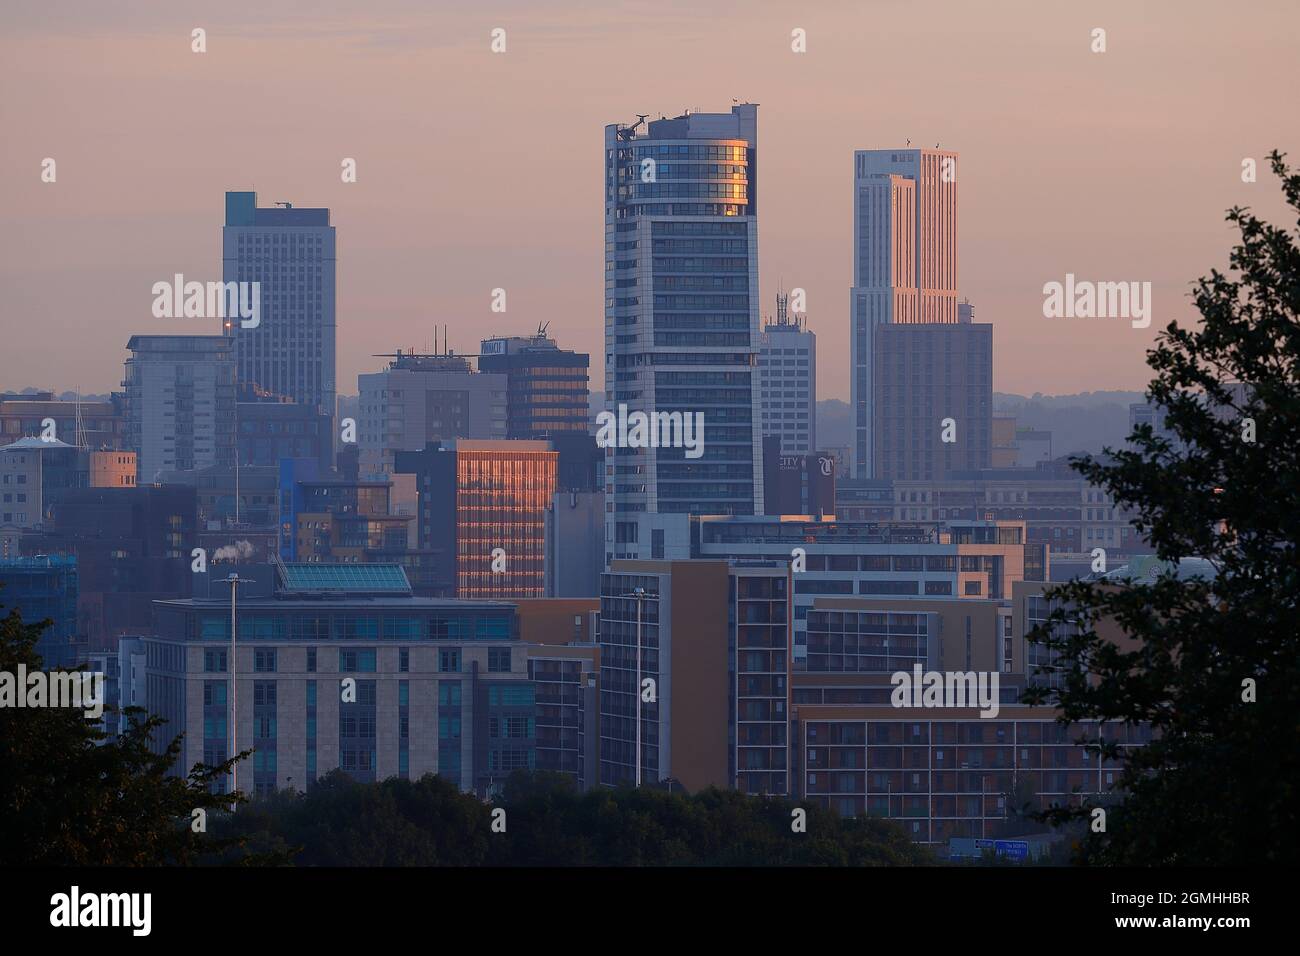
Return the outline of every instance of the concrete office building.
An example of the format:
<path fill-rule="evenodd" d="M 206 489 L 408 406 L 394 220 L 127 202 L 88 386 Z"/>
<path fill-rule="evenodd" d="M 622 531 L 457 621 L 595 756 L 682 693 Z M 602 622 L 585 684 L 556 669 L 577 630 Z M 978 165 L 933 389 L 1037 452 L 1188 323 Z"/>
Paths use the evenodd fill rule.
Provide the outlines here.
<path fill-rule="evenodd" d="M 235 675 L 238 682 L 237 747 L 256 750 L 238 769 L 238 789 L 259 794 L 286 787 L 304 788 L 336 767 L 362 782 L 439 773 L 466 790 L 489 796 L 513 770 L 535 768 L 535 703 L 524 644 L 518 641 L 514 610 L 509 604 L 414 598 L 400 568 L 392 565 L 288 565 L 280 566 L 271 594 L 255 585 L 238 597 Z M 224 597 L 156 602 L 156 625 L 145 641 L 148 708 L 185 736 L 173 772 L 180 773 L 197 761 L 218 762 L 229 752 L 230 618 L 228 594 Z M 343 679 L 355 679 L 355 700 L 344 700 Z"/>
<path fill-rule="evenodd" d="M 373 480 L 392 474 L 395 456 L 402 451 L 419 452 L 432 442 L 461 438 L 484 439 L 505 439 L 507 435 L 507 375 L 500 373 L 475 372 L 466 357 L 447 354 L 430 355 L 398 352 L 383 372 L 359 375 L 359 407 L 357 435 L 360 458 L 359 471 L 362 478 Z"/>
<path fill-rule="evenodd" d="M 416 516 L 395 514 L 392 506 L 390 482 L 351 482 L 331 479 L 323 481 L 298 481 L 294 487 L 292 501 L 293 542 L 290 553 L 293 561 L 301 563 L 358 563 L 376 560 L 381 554 L 404 551 L 408 544 L 408 528 Z"/>
<path fill-rule="evenodd" d="M 43 523 L 47 499 L 62 489 L 84 486 L 84 475 L 77 474 L 77 449 L 59 440 L 45 441 L 39 438 L 26 437 L 0 448 L 0 524 L 26 529 L 39 527 Z"/>
<path fill-rule="evenodd" d="M 672 780 L 692 791 L 707 786 L 733 787 L 739 771 L 752 792 L 787 793 L 786 763 L 789 568 L 773 564 L 740 566 L 724 561 L 616 561 L 601 579 L 601 784 L 614 785 L 633 782 L 636 766 L 636 679 L 638 656 L 638 603 L 640 607 L 640 667 L 642 680 L 653 681 L 655 700 L 641 704 L 641 764 L 643 785 Z M 640 602 L 634 595 L 636 587 L 645 590 Z"/>
<path fill-rule="evenodd" d="M 1078 806 L 1088 796 L 1110 792 L 1121 778 L 1122 762 L 1097 756 L 1074 741 L 1100 733 L 1125 749 L 1151 741 L 1147 727 L 1089 723 L 1059 724 L 1059 711 L 1049 707 L 1003 706 L 997 718 L 982 718 L 975 708 L 895 708 L 890 706 L 794 705 L 797 748 L 791 759 L 800 767 L 798 797 L 814 801 L 845 816 L 872 815 L 898 820 L 917 843 L 938 844 L 954 837 L 996 838 L 1002 836 L 1014 795 L 1025 788 L 1033 794 L 1034 810 L 1056 805 Z"/>
<path fill-rule="evenodd" d="M 483 599 L 540 598 L 546 594 L 546 511 L 555 496 L 557 454 L 546 441 L 484 441 L 463 439 L 432 445 L 419 452 L 398 452 L 395 463 L 396 474 L 414 474 L 418 498 L 418 542 L 421 549 L 451 549 L 455 559 L 451 565 L 457 597 Z"/>
<path fill-rule="evenodd" d="M 766 325 L 761 336 L 758 362 L 761 416 L 761 433 L 764 438 L 777 437 L 780 441 L 780 453 L 784 455 L 806 455 L 818 451 L 816 432 L 816 335 L 806 327 L 806 316 L 789 316 L 787 295 L 779 293 L 776 319 Z"/>
<path fill-rule="evenodd" d="M 157 483 L 195 488 L 197 517 L 200 528 L 207 531 L 227 529 L 271 531 L 276 526 L 278 467 L 266 465 L 249 465 L 244 467 L 215 466 L 184 471 L 164 471 L 157 476 Z"/>
<path fill-rule="evenodd" d="M 873 421 L 875 332 L 878 326 L 899 323 L 958 323 L 957 214 L 956 152 L 911 148 L 854 151 L 854 276 L 850 307 L 852 319 L 850 368 L 851 406 L 854 419 L 854 478 L 863 479 L 875 476 Z"/>
<path fill-rule="evenodd" d="M 154 482 L 162 472 L 195 470 L 215 465 L 232 467 L 235 453 L 235 372 L 231 339 L 214 335 L 134 335 L 126 345 L 133 355 L 125 364 L 127 443 L 136 452 L 139 483 Z"/>
<path fill-rule="evenodd" d="M 61 492 L 41 530 L 22 536 L 21 549 L 28 556 L 58 555 L 75 556 L 78 576 L 77 603 L 78 627 L 92 650 L 113 649 L 120 635 L 146 633 L 152 621 L 152 600 L 186 596 L 192 587 L 191 549 L 198 545 L 195 490 L 191 487 L 149 485 L 129 488 L 82 488 Z"/>
<path fill-rule="evenodd" d="M 127 727 L 122 711 L 131 707 L 145 708 L 145 658 L 141 639 L 137 637 L 121 637 L 115 649 L 91 651 L 84 655 L 82 663 L 86 664 L 89 671 L 104 674 L 104 713 L 98 722 L 101 729 L 111 738 Z"/>
<path fill-rule="evenodd" d="M 635 552 L 640 516 L 666 513 L 752 514 L 763 510 L 759 401 L 755 362 L 759 336 L 757 249 L 757 105 L 742 103 L 727 113 L 689 113 L 674 118 L 606 126 L 603 163 L 605 174 L 605 406 L 608 411 L 701 413 L 705 432 L 702 457 L 687 460 L 684 448 L 606 448 L 607 560 Z"/>
<path fill-rule="evenodd" d="M 536 689 L 537 721 L 536 727 L 537 769 L 572 775 L 582 791 L 597 785 L 599 778 L 599 695 L 600 649 L 597 639 L 600 600 L 594 597 L 577 600 L 525 599 L 516 602 L 520 639 L 527 644 L 528 673 Z"/>
<path fill-rule="evenodd" d="M 237 318 L 222 321 L 222 333 L 231 339 L 238 383 L 281 395 L 332 418 L 336 411 L 336 239 L 328 208 L 296 208 L 288 203 L 276 203 L 274 207 L 258 208 L 256 192 L 228 191 L 225 196 L 226 212 L 223 234 L 223 282 L 259 282 L 260 292 L 260 324 L 245 329 Z"/>
<path fill-rule="evenodd" d="M 875 329 L 872 417 L 874 478 L 896 480 L 922 480 L 946 477 L 952 473 L 990 467 L 992 453 L 992 326 L 988 324 L 953 323 L 949 324 L 883 324 Z"/>
<path fill-rule="evenodd" d="M 322 470 L 329 470 L 333 461 L 333 419 L 312 406 L 283 401 L 259 400 L 237 402 L 237 443 L 240 466 L 278 467 L 279 461 L 285 458 L 295 459 L 310 458 L 317 460 Z"/>
<path fill-rule="evenodd" d="M 559 491 L 554 495 L 545 515 L 545 594 L 552 598 L 571 598 L 596 597 L 599 592 L 599 579 L 604 567 L 604 494 L 599 492 L 582 493 Z"/>
<path fill-rule="evenodd" d="M 771 515 L 834 515 L 836 502 L 835 460 L 827 454 L 791 454 L 780 452 L 780 437 L 767 435 L 764 439 L 764 467 L 765 513 Z"/>
<path fill-rule="evenodd" d="M 807 613 L 818 596 L 982 599 L 1009 600 L 1014 581 L 1047 579 L 1047 548 L 1026 542 L 1023 522 L 950 521 L 936 524 L 850 522 L 804 516 L 662 516 L 688 519 L 652 529 L 652 546 L 646 560 L 715 559 L 741 562 L 768 561 L 790 566 L 795 548 L 803 549 L 804 570 L 793 577 L 794 667 L 804 667 Z"/>
<path fill-rule="evenodd" d="M 1092 486 L 1062 460 L 1032 468 L 994 469 L 955 473 L 946 480 L 893 482 L 894 519 L 900 521 L 941 522 L 956 519 L 1024 522 L 1027 542 L 1056 554 L 1089 554 L 1097 547 L 1105 548 L 1111 565 L 1115 556 L 1147 552 L 1151 546 L 1130 522 L 1133 516 L 1117 505 L 1110 493 Z"/>
<path fill-rule="evenodd" d="M 834 513 L 836 518 L 845 521 L 887 522 L 894 519 L 894 495 L 892 482 L 873 479 L 850 479 L 839 480 L 836 484 Z"/>
<path fill-rule="evenodd" d="M 34 437 L 25 437 L 0 448 L 0 525 L 18 529 L 40 528 L 48 518 L 51 509 L 62 494 L 78 488 L 128 488 L 136 486 L 136 454 L 125 451 L 86 451 L 56 439 L 46 440 Z"/>
<path fill-rule="evenodd" d="M 507 438 L 528 440 L 548 438 L 559 433 L 574 432 L 584 434 L 588 431 L 588 379 L 589 355 L 559 348 L 554 340 L 540 332 L 530 337 L 495 337 L 481 342 L 478 366 L 480 372 L 502 374 L 506 377 L 506 396 Z"/>
<path fill-rule="evenodd" d="M 116 450 L 114 451 L 96 451 L 88 453 L 89 473 L 89 488 L 113 488 L 134 487 L 137 482 L 137 457 L 135 452 Z"/>

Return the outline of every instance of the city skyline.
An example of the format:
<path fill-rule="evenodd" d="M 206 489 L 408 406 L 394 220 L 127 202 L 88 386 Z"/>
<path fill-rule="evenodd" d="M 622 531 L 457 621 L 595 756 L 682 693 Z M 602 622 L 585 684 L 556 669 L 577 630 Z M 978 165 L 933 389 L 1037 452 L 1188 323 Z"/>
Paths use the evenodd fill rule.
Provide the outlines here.
<path fill-rule="evenodd" d="M 151 318 L 150 286 L 179 272 L 199 280 L 219 279 L 221 200 L 225 190 L 257 189 L 265 201 L 328 208 L 339 231 L 338 392 L 355 395 L 357 375 L 380 370 L 372 353 L 431 344 L 434 325 L 449 325 L 451 348 L 470 353 L 484 335 L 527 334 L 545 321 L 563 347 L 591 353 L 593 380 L 603 377 L 594 145 L 605 122 L 723 107 L 731 98 L 762 104 L 764 204 L 759 303 L 763 319 L 778 287 L 805 289 L 810 325 L 826 355 L 842 355 L 848 344 L 853 150 L 939 144 L 961 154 L 961 294 L 996 328 L 995 388 L 1027 394 L 1144 387 L 1144 351 L 1169 318 L 1190 319 L 1189 283 L 1214 265 L 1226 231 L 1207 228 L 1227 205 L 1248 204 L 1269 216 L 1277 198 L 1240 177 L 1242 161 L 1289 145 L 1268 116 L 1284 110 L 1279 60 L 1287 30 L 1285 7 L 1265 3 L 1246 24 L 1220 18 L 1209 4 L 1179 4 L 1177 20 L 1103 3 L 1081 15 L 1019 5 L 992 18 L 956 5 L 921 24 L 902 6 L 789 12 L 757 4 L 729 24 L 730 40 L 679 5 L 655 14 L 635 5 L 613 12 L 573 4 L 503 5 L 492 16 L 425 14 L 414 4 L 396 4 L 382 21 L 328 3 L 310 25 L 236 4 L 202 13 L 208 52 L 191 53 L 189 14 L 127 6 L 111 25 L 86 6 L 74 24 L 20 3 L 1 47 L 25 95 L 3 101 L 10 136 L 0 150 L 5 236 L 0 274 L 23 346 L 0 355 L 0 376 L 13 387 L 113 391 L 132 334 L 211 334 L 208 321 Z M 1152 281 L 1156 301 L 1150 329 L 1104 320 L 1043 318 L 1043 286 L 1066 277 Z M 664 44 L 682 50 L 687 68 L 603 88 L 588 81 L 615 57 L 648 55 Z M 231 127 L 226 118 L 196 136 L 203 123 L 236 107 L 253 150 L 211 149 Z M 817 399 L 849 399 L 847 363 L 823 360 Z M 280 84 L 243 88 L 231 79 L 258 63 L 274 43 Z M 924 38 L 950 70 L 914 71 L 916 44 Z M 1106 54 L 1091 53 L 1088 33 L 1098 24 L 1109 30 Z M 492 55 L 489 33 L 498 24 L 508 31 L 507 53 Z M 790 31 L 807 30 L 807 54 L 790 51 Z M 1254 93 L 1245 99 L 1224 91 L 1224 73 Z M 59 163 L 56 183 L 39 178 L 46 156 Z M 496 287 L 510 295 L 506 313 L 490 311 Z M 357 183 L 342 182 L 340 162 L 357 161 Z M 163 133 L 162 117 L 180 117 L 180 135 Z M 1068 364 L 1037 361 L 1045 351 L 1072 356 Z M 89 49 L 81 31 L 108 37 Z M 1115 137 L 1130 141 L 1117 162 Z"/>

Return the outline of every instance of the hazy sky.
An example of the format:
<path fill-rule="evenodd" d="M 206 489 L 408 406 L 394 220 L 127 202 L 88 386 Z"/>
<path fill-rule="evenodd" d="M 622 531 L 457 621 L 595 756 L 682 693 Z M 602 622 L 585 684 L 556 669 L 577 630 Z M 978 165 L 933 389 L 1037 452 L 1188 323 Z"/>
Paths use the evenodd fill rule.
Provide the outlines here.
<path fill-rule="evenodd" d="M 1159 325 L 1192 316 L 1188 282 L 1225 262 L 1233 234 L 1222 219 L 1228 205 L 1248 204 L 1277 221 L 1284 206 L 1262 158 L 1275 145 L 1300 162 L 1300 113 L 1295 51 L 1300 3 L 1276 2 L 800 2 L 478 0 L 456 4 L 426 0 L 185 2 L 4 0 L 0 36 L 0 390 L 32 386 L 100 392 L 119 387 L 129 334 L 214 331 L 208 321 L 152 318 L 150 286 L 181 271 L 190 279 L 219 279 L 224 190 L 256 188 L 260 202 L 330 207 L 338 236 L 338 389 L 354 394 L 357 374 L 381 367 L 371 353 L 431 345 L 433 325 L 449 324 L 451 347 L 471 352 L 485 333 L 527 333 L 546 320 L 562 346 L 592 352 L 594 388 L 603 382 L 602 126 L 694 108 L 726 112 L 734 99 L 759 103 L 761 314 L 770 314 L 778 282 L 804 288 L 819 347 L 819 398 L 847 398 L 853 149 L 936 144 L 960 151 L 960 291 L 995 328 L 995 389 L 1023 393 L 1143 387 L 1149 377 L 1142 358 Z M 1122 319 L 1044 319 L 1042 285 L 1070 272 L 1088 280 L 1153 282 L 1154 323 L 1140 331 Z M 508 313 L 489 311 L 492 288 L 508 289 Z M 1260 161 L 1258 183 L 1241 182 L 1244 157 Z M 508 53 L 489 51 L 492 28 L 506 29 Z M 342 158 L 357 159 L 358 183 L 341 182 Z M 192 28 L 207 30 L 207 53 L 191 53 Z M 43 158 L 57 160 L 57 183 L 40 181 Z M 1094 27 L 1106 29 L 1107 53 L 1090 52 Z M 792 29 L 807 31 L 807 53 L 791 52 Z"/>

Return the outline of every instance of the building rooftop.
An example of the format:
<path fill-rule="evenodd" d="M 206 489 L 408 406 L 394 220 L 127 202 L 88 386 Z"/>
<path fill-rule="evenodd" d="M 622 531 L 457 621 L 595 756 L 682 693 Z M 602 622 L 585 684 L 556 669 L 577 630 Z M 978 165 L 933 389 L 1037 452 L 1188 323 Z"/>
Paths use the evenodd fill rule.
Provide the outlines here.
<path fill-rule="evenodd" d="M 69 449 L 75 447 L 56 439 L 47 440 L 42 438 L 28 436 L 19 439 L 11 444 L 0 447 L 0 451 L 15 451 L 28 450 L 39 451 L 55 449 Z"/>
<path fill-rule="evenodd" d="M 424 597 L 405 595 L 375 596 L 342 592 L 327 598 L 323 595 L 310 596 L 308 591 L 298 596 L 292 595 L 239 597 L 237 610 L 272 609 L 297 610 L 302 609 L 329 610 L 350 609 L 423 611 L 440 610 L 456 611 L 513 609 L 515 605 L 508 601 L 474 600 Z M 228 614 L 230 605 L 228 591 L 225 597 L 172 599 L 153 601 L 156 606 L 183 608 L 221 608 Z"/>
<path fill-rule="evenodd" d="M 410 596 L 411 586 L 402 565 L 373 563 L 361 564 L 288 563 L 280 566 L 280 590 L 287 593 L 298 592 L 349 592 L 368 595 L 393 594 Z"/>

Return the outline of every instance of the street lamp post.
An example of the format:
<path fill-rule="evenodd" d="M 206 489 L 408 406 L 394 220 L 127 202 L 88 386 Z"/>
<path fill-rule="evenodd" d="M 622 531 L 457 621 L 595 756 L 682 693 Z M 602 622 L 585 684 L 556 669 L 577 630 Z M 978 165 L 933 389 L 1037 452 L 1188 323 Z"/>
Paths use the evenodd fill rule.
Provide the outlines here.
<path fill-rule="evenodd" d="M 642 606 L 645 595 L 645 588 L 638 587 L 633 592 L 637 601 L 636 675 L 635 690 L 636 725 L 635 734 L 636 763 L 635 772 L 635 784 L 638 789 L 641 785 L 642 769 L 641 685 L 642 625 Z"/>
<path fill-rule="evenodd" d="M 230 603 L 231 613 L 230 659 L 229 664 L 230 683 L 228 733 L 229 750 L 228 758 L 232 760 L 231 771 L 231 792 L 237 791 L 237 763 L 235 759 L 237 750 L 237 677 L 236 654 L 236 602 L 237 586 L 251 582 L 245 579 L 240 579 L 237 573 L 232 572 L 227 578 L 231 591 Z"/>

